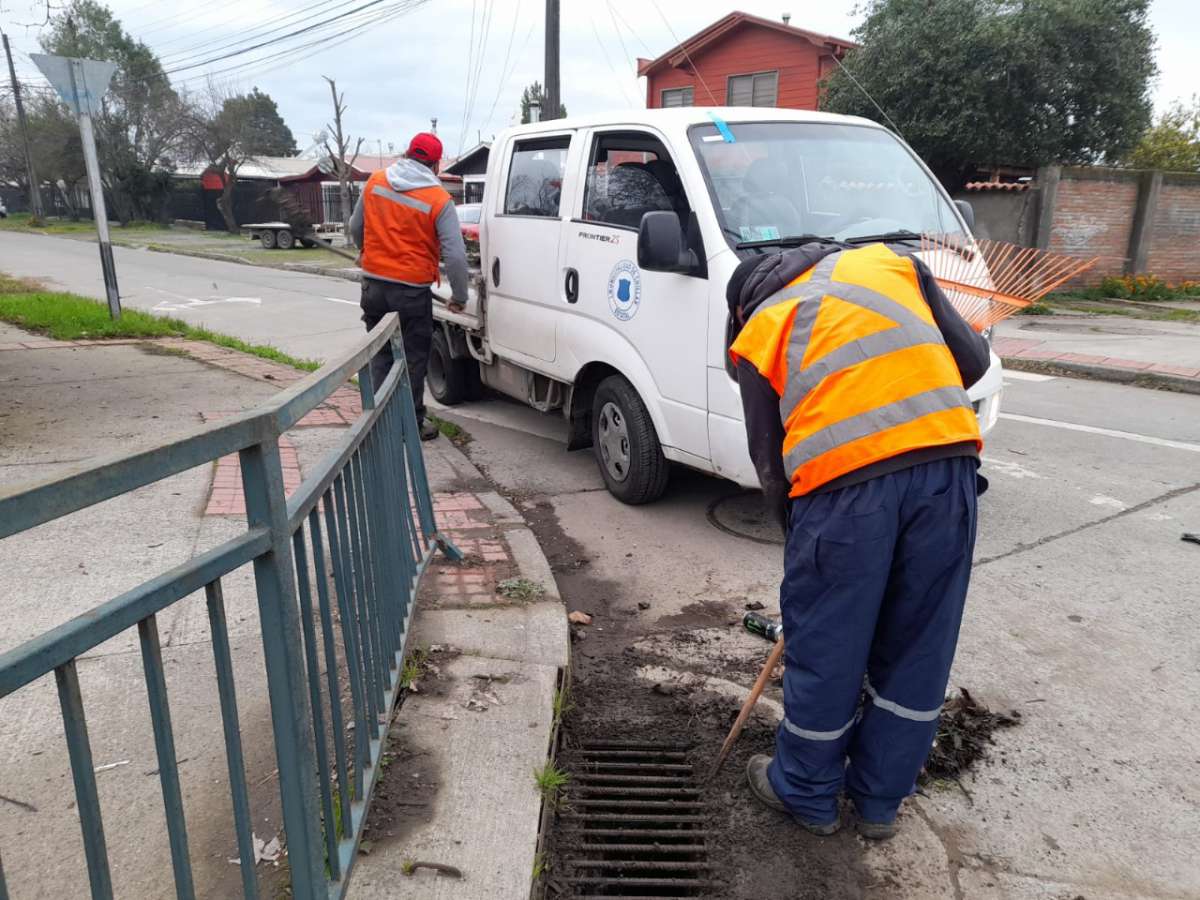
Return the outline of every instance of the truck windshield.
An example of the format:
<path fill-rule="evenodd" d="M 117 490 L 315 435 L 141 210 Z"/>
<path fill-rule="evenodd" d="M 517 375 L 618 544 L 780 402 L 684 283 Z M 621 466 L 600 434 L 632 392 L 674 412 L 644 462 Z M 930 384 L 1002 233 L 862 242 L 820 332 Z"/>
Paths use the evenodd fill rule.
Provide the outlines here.
<path fill-rule="evenodd" d="M 799 235 L 827 236 L 841 240 L 895 232 L 963 233 L 957 217 L 945 198 L 908 149 L 887 132 L 863 126 L 817 123 L 777 122 L 694 126 L 689 135 L 718 208 L 717 212 L 727 236 L 735 243 L 771 243 Z"/>

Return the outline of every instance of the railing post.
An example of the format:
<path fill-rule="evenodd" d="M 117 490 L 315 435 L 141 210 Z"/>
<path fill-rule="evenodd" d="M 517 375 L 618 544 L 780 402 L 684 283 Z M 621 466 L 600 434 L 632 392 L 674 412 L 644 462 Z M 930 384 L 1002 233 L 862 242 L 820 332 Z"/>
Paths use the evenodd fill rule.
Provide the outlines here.
<path fill-rule="evenodd" d="M 280 456 L 275 436 L 239 452 L 249 526 L 266 526 L 271 532 L 271 549 L 254 561 L 254 567 L 284 821 L 294 897 L 298 900 L 317 900 L 326 896 L 317 786 L 315 748 L 296 593 L 290 535 Z"/>

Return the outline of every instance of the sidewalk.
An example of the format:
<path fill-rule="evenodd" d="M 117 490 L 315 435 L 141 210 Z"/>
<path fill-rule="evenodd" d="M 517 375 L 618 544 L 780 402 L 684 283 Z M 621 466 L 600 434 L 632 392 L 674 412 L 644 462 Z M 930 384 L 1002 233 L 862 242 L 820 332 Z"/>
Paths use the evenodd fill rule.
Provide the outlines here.
<path fill-rule="evenodd" d="M 534 864 L 541 802 L 532 774 L 549 754 L 559 673 L 567 664 L 567 625 L 548 564 L 524 520 L 444 437 L 423 446 L 440 526 L 468 556 L 460 566 L 435 557 L 424 579 L 409 652 L 426 660 L 419 681 L 394 718 L 387 759 L 352 882 L 352 897 L 489 898 L 527 896 Z M 188 341 L 56 342 L 0 325 L 0 484 L 8 487 L 53 476 L 88 461 L 252 408 L 306 373 L 222 348 Z M 242 530 L 245 517 L 236 457 L 227 458 L 4 541 L 0 590 L 7 627 L 0 637 L 0 650 L 8 649 Z M 0 701 L 0 794 L 21 803 L 0 803 L 0 840 L 8 883 L 15 896 L 86 896 L 86 874 L 52 678 Z M 160 897 L 169 857 L 154 767 L 154 751 L 136 636 L 123 633 L 80 663 L 96 765 L 117 764 L 98 776 L 117 896 Z M 240 896 L 222 742 L 203 598 L 189 598 L 159 616 L 198 896 Z M 224 580 L 256 832 L 266 843 L 279 833 L 269 712 L 261 686 L 262 658 L 253 582 L 247 567 Z M 281 440 L 286 486 L 292 491 L 360 410 L 357 392 L 346 387 Z M 275 896 L 284 870 L 264 861 L 259 867 L 264 896 Z M 440 877 L 412 862 L 455 867 L 463 878 Z"/>
<path fill-rule="evenodd" d="M 1200 326 L 1114 316 L 1060 316 L 1013 317 L 996 326 L 993 348 L 1009 368 L 1080 376 L 1200 394 Z"/>

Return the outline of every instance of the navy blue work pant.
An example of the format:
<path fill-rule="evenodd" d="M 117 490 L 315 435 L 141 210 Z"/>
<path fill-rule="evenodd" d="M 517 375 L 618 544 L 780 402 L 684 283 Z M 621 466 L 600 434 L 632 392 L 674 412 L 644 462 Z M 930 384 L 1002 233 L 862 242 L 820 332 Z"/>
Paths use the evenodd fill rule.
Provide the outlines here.
<path fill-rule="evenodd" d="M 910 794 L 932 744 L 954 654 L 968 585 L 976 532 L 976 459 L 961 457 L 925 463 L 827 493 L 796 498 L 791 504 L 781 603 L 786 646 L 784 683 L 785 719 L 778 729 L 776 755 L 768 773 L 774 790 L 793 814 L 815 824 L 836 820 L 838 797 L 843 787 L 865 821 L 890 822 L 904 798 Z"/>

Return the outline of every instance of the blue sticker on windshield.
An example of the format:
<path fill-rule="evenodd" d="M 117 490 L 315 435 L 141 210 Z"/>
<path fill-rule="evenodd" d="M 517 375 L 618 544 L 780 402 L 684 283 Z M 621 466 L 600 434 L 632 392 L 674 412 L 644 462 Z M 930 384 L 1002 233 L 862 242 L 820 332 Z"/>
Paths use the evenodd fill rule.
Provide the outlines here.
<path fill-rule="evenodd" d="M 736 139 L 727 123 L 712 112 L 709 112 L 709 116 L 720 133 L 726 143 L 735 143 Z"/>

